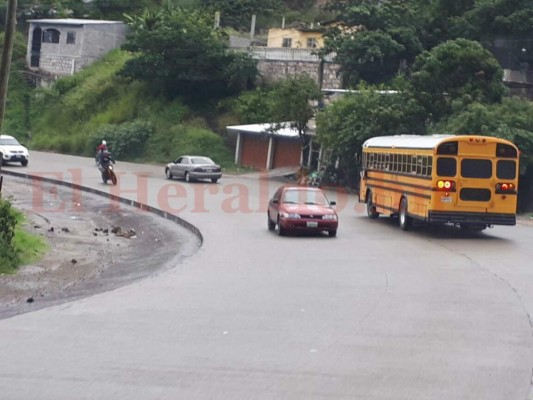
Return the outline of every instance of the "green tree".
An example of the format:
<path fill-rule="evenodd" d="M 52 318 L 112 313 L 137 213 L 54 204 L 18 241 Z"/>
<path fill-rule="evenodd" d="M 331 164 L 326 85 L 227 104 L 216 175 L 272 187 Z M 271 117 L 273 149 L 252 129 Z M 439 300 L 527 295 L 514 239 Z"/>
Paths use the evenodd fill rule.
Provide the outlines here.
<path fill-rule="evenodd" d="M 524 36 L 529 37 L 531 33 L 531 29 L 533 22 L 533 3 L 529 0 L 479 0 L 471 3 L 469 9 L 463 9 L 464 12 L 451 20 L 451 29 L 457 37 L 462 36 L 475 40 L 490 39 L 497 35 Z"/>
<path fill-rule="evenodd" d="M 245 54 L 233 52 L 228 47 L 225 35 L 221 30 L 214 29 L 212 16 L 198 10 L 187 10 L 180 8 L 166 7 L 158 12 L 128 17 L 128 24 L 132 30 L 122 48 L 135 53 L 135 57 L 127 62 L 120 74 L 125 77 L 148 82 L 155 91 L 164 94 L 170 99 L 182 94 L 193 98 L 213 98 L 242 90 L 249 82 L 253 82 L 257 75 L 256 61 Z"/>
<path fill-rule="evenodd" d="M 425 134 L 425 112 L 418 102 L 408 92 L 380 90 L 382 88 L 370 87 L 362 87 L 357 91 L 346 95 L 334 102 L 317 116 L 317 138 L 323 148 L 329 149 L 335 157 L 339 157 L 344 173 L 348 176 L 356 177 L 356 157 L 361 155 L 362 144 L 370 137 L 403 134 Z"/>
<path fill-rule="evenodd" d="M 306 74 L 303 74 L 280 81 L 274 88 L 272 94 L 273 98 L 272 107 L 273 117 L 275 121 L 289 122 L 291 128 L 296 129 L 304 144 L 307 144 L 306 140 L 309 121 L 315 116 L 317 103 L 322 99 L 322 94 L 316 82 Z"/>
<path fill-rule="evenodd" d="M 397 1 L 377 2 L 373 0 L 346 0 L 327 2 L 326 9 L 337 14 L 337 26 L 327 29 L 325 36 L 325 44 L 321 54 L 336 53 L 336 61 L 341 65 L 341 71 L 345 87 L 355 87 L 360 80 L 372 83 L 379 83 L 387 81 L 394 77 L 402 67 L 410 64 L 423 49 L 419 36 L 419 22 L 409 2 Z"/>
<path fill-rule="evenodd" d="M 412 68 L 411 82 L 413 95 L 425 106 L 432 119 L 437 121 L 445 116 L 474 102 L 493 103 L 501 101 L 506 89 L 502 81 L 503 72 L 499 64 L 492 54 L 478 43 L 463 39 L 457 39 L 442 44 L 418 56 Z"/>
<path fill-rule="evenodd" d="M 316 82 L 306 74 L 302 74 L 282 80 L 269 87 L 257 88 L 256 90 L 244 93 L 236 100 L 236 112 L 241 116 L 241 120 L 245 123 L 270 123 L 272 132 L 288 127 L 297 131 L 301 141 L 305 160 L 309 150 L 308 123 L 315 116 L 318 103 L 322 98 L 322 94 Z"/>
<path fill-rule="evenodd" d="M 268 87 L 259 87 L 254 90 L 243 92 L 235 101 L 235 112 L 239 115 L 240 121 L 244 124 L 271 123 L 275 120 L 272 111 L 273 107 L 272 103 L 275 98 L 272 94 L 272 88 Z"/>
<path fill-rule="evenodd" d="M 267 86 L 243 93 L 236 101 L 236 110 L 244 123 L 270 123 L 274 125 L 274 129 L 279 129 L 289 124 L 290 128 L 297 130 L 303 141 L 308 128 L 308 122 L 315 116 L 317 103 L 322 99 L 322 94 L 316 82 L 306 74 L 301 74 L 277 82 L 271 86 Z"/>

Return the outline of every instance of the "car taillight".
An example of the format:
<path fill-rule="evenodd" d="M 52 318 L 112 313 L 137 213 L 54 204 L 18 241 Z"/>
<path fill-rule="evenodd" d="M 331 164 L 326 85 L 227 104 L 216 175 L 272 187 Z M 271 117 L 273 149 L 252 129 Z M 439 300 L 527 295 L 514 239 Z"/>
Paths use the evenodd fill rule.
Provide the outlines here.
<path fill-rule="evenodd" d="M 441 180 L 437 181 L 436 189 L 440 191 L 454 191 L 456 186 L 455 182 L 450 180 Z"/>
<path fill-rule="evenodd" d="M 501 183 L 497 183 L 495 189 L 496 187 L 496 193 L 508 193 L 513 192 L 517 189 L 516 188 L 515 184 L 511 183 L 503 182 Z"/>

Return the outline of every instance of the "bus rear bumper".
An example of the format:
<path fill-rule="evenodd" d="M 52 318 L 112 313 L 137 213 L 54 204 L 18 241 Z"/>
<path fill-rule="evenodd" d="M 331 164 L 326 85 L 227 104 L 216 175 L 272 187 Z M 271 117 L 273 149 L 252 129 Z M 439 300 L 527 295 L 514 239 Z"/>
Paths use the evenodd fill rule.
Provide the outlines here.
<path fill-rule="evenodd" d="M 429 211 L 428 218 L 428 222 L 433 223 L 442 223 L 465 224 L 475 224 L 498 225 L 516 225 L 516 217 L 514 214 L 492 213 L 464 212 L 451 212 Z"/>

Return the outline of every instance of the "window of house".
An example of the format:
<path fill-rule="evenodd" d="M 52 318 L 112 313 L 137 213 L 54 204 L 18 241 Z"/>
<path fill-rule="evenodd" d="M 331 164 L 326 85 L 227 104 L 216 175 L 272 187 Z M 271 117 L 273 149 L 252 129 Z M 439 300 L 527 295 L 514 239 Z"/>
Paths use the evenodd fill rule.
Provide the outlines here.
<path fill-rule="evenodd" d="M 283 38 L 282 45 L 282 47 L 287 48 L 291 48 L 292 46 L 292 39 L 290 38 Z"/>
<path fill-rule="evenodd" d="M 48 29 L 44 31 L 43 32 L 43 38 L 42 42 L 45 43 L 59 43 L 60 36 L 60 32 L 58 30 L 54 29 Z"/>
<path fill-rule="evenodd" d="M 75 32 L 67 32 L 67 36 L 66 43 L 69 44 L 75 44 L 76 34 Z"/>
<path fill-rule="evenodd" d="M 308 38 L 307 41 L 307 48 L 317 48 L 318 46 L 317 39 L 315 38 Z"/>

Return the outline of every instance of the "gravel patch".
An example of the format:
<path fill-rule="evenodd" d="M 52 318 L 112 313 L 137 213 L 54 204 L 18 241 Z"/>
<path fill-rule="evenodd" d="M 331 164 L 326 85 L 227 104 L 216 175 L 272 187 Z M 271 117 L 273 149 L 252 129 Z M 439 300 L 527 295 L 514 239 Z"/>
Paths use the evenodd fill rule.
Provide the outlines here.
<path fill-rule="evenodd" d="M 196 236 L 177 224 L 147 212 L 97 196 L 46 183 L 35 184 L 24 179 L 5 176 L 1 196 L 10 201 L 12 206 L 26 214 L 25 229 L 34 234 L 44 237 L 51 249 L 37 262 L 22 267 L 13 275 L 0 275 L 0 319 L 116 288 L 179 265 L 183 258 L 194 254 L 200 245 Z"/>

